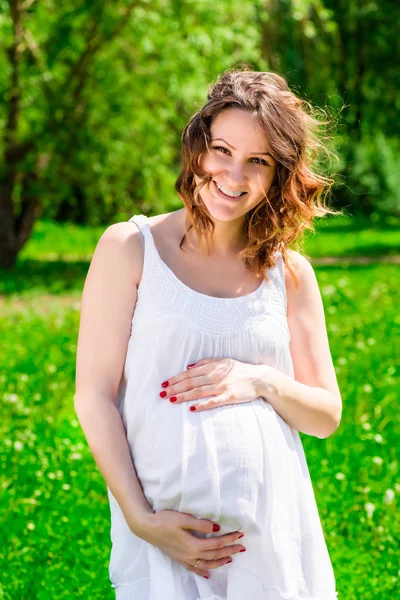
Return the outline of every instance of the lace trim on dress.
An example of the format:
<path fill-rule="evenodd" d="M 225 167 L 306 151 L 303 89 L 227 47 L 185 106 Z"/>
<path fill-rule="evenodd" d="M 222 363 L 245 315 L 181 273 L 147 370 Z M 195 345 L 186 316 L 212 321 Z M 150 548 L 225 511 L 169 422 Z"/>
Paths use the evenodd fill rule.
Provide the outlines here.
<path fill-rule="evenodd" d="M 179 313 L 182 318 L 186 318 L 197 328 L 205 333 L 222 336 L 234 335 L 261 321 L 265 321 L 266 315 L 276 322 L 284 335 L 289 339 L 289 334 L 286 316 L 286 299 L 283 263 L 282 256 L 277 252 L 277 262 L 268 272 L 269 283 L 264 280 L 258 289 L 248 295 L 229 298 L 216 297 L 204 294 L 192 289 L 181 281 L 162 260 L 158 253 L 146 216 L 138 215 L 130 219 L 139 227 L 145 239 L 144 260 L 142 278 L 138 290 L 139 300 L 142 287 L 151 286 L 144 295 L 154 303 L 153 317 L 157 318 L 157 307 L 161 308 L 164 316 L 169 309 L 173 315 Z"/>

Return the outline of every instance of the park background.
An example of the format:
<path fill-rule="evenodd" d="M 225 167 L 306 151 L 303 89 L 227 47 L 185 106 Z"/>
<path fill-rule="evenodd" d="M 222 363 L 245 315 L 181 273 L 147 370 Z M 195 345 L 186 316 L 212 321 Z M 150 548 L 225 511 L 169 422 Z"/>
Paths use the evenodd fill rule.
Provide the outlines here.
<path fill-rule="evenodd" d="M 398 67 L 400 4 L 391 0 L 121 0 L 107 1 L 0 0 L 0 337 L 1 341 L 0 420 L 0 600 L 114 598 L 108 578 L 109 512 L 105 484 L 90 453 L 73 408 L 75 360 L 81 293 L 93 250 L 104 229 L 137 213 L 150 215 L 182 208 L 173 187 L 180 164 L 180 135 L 189 118 L 205 100 L 208 86 L 222 70 L 243 62 L 257 70 L 274 71 L 284 76 L 292 89 L 335 121 L 329 143 L 339 159 L 325 165 L 337 180 L 329 203 L 345 214 L 315 221 L 315 232 L 306 232 L 303 250 L 314 266 L 324 302 L 330 345 L 343 400 L 343 415 L 340 428 L 324 440 L 301 434 L 341 600 L 391 600 L 400 595 L 400 511 L 396 510 L 400 491 L 398 446 L 399 348 L 400 144 L 400 71 Z"/>

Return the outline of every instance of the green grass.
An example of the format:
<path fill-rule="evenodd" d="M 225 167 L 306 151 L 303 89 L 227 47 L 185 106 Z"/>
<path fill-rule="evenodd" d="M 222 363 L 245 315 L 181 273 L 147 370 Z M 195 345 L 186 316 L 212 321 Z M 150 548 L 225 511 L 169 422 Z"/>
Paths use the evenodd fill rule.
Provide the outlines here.
<path fill-rule="evenodd" d="M 366 256 L 373 258 L 387 255 L 400 254 L 400 218 L 391 217 L 383 218 L 379 217 L 371 221 L 356 219 L 347 216 L 321 219 L 315 223 L 316 233 L 306 232 L 305 241 L 305 249 L 310 256 L 315 258 L 329 256 L 345 257 Z"/>
<path fill-rule="evenodd" d="M 348 215 L 341 217 L 329 217 L 315 221 L 316 234 L 306 232 L 306 250 L 312 257 L 329 256 L 355 256 L 359 255 L 372 256 L 400 253 L 400 219 L 393 216 L 385 216 L 374 213 L 375 217 L 369 220 L 359 218 L 355 219 Z M 106 227 L 96 227 L 90 228 L 82 227 L 72 224 L 59 224 L 47 221 L 38 221 L 35 225 L 32 237 L 20 254 L 20 262 L 42 260 L 49 261 L 66 260 L 76 262 L 89 260 L 92 254 L 98 239 Z"/>
<path fill-rule="evenodd" d="M 109 539 L 109 510 L 105 484 L 95 464 L 73 409 L 75 355 L 79 316 L 79 298 L 88 263 L 84 255 L 91 252 L 100 232 L 52 225 L 38 224 L 42 234 L 28 245 L 15 270 L 2 274 L 3 301 L 1 305 L 0 330 L 3 368 L 0 377 L 0 399 L 2 406 L 0 425 L 0 506 L 2 517 L 0 563 L 0 597 L 9 600 L 45 600 L 78 598 L 112 600 L 115 596 L 108 579 Z M 398 443 L 400 432 L 398 401 L 400 391 L 398 359 L 400 315 L 399 266 L 378 264 L 358 266 L 315 267 L 324 303 L 331 350 L 343 399 L 342 423 L 335 434 L 324 440 L 301 434 L 329 550 L 335 572 L 340 600 L 393 600 L 400 591 L 398 557 L 400 532 Z M 359 247 L 349 224 L 342 233 L 323 230 L 312 242 L 320 248 Z M 59 261 L 46 260 L 46 256 L 62 236 L 66 238 L 62 243 Z M 392 231 L 389 227 L 379 243 L 387 249 L 393 248 Z"/>

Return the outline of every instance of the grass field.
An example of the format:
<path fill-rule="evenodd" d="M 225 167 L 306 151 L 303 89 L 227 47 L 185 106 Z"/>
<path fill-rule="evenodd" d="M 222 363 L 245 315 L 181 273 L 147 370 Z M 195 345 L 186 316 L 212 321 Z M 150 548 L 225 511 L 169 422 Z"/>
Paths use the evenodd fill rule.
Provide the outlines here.
<path fill-rule="evenodd" d="M 108 578 L 109 540 L 109 510 L 105 484 L 90 453 L 73 408 L 75 357 L 81 292 L 91 253 L 103 229 L 88 229 L 39 222 L 14 271 L 0 273 L 0 328 L 2 360 L 0 395 L 2 406 L 0 458 L 0 506 L 2 518 L 0 554 L 0 600 L 53 600 L 77 598 L 110 600 L 115 597 Z M 400 489 L 398 440 L 400 436 L 398 349 L 400 345 L 400 315 L 399 266 L 378 262 L 367 265 L 314 266 L 324 303 L 331 350 L 343 399 L 343 414 L 340 428 L 329 438 L 322 440 L 301 434 L 341 600 L 393 600 L 400 595 L 400 513 L 398 509 Z M 366 255 L 372 257 L 399 253 L 399 222 L 380 224 L 357 223 L 346 217 L 320 226 L 317 234 L 308 238 L 306 249 L 310 257 Z"/>

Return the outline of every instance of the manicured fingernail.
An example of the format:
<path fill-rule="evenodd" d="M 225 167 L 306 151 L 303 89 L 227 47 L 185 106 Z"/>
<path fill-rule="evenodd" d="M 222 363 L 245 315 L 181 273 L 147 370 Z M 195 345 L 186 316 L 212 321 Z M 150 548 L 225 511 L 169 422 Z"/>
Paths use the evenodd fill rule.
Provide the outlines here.
<path fill-rule="evenodd" d="M 211 577 L 207 576 L 203 576 L 207 579 L 209 579 Z"/>
<path fill-rule="evenodd" d="M 217 524 L 213 524 L 213 531 L 216 532 L 220 531 L 220 526 Z"/>
<path fill-rule="evenodd" d="M 161 385 L 163 388 L 168 387 L 169 383 L 170 382 L 166 381 L 161 384 Z"/>
<path fill-rule="evenodd" d="M 246 551 L 245 547 L 244 549 L 241 549 L 240 552 L 245 552 Z"/>
<path fill-rule="evenodd" d="M 197 409 L 196 408 L 195 406 L 191 406 L 190 409 L 192 412 Z"/>
<path fill-rule="evenodd" d="M 159 396 L 163 398 L 167 396 L 167 392 L 165 391 L 162 391 L 162 393 L 161 391 L 159 395 L 161 395 Z"/>
<path fill-rule="evenodd" d="M 239 539 L 243 537 L 244 537 L 244 536 L 243 532 L 242 534 L 238 536 L 238 540 Z"/>
<path fill-rule="evenodd" d="M 194 367 L 196 363 L 192 363 L 194 364 L 189 364 L 187 367 L 188 369 Z"/>
<path fill-rule="evenodd" d="M 233 562 L 231 558 L 230 560 L 226 561 L 225 565 L 226 564 L 230 564 L 229 563 Z"/>
<path fill-rule="evenodd" d="M 177 398 L 176 396 L 172 396 L 170 399 L 170 402 L 174 402 L 178 399 Z"/>

